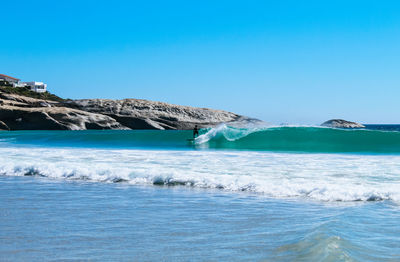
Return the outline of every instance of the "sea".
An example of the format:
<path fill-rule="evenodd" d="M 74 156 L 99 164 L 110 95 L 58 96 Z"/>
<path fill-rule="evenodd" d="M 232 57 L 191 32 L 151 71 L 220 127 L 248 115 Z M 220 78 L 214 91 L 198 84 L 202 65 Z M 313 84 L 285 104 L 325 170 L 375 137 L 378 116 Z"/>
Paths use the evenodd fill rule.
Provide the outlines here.
<path fill-rule="evenodd" d="M 400 261 L 400 125 L 367 125 L 362 129 L 340 129 L 312 126 L 270 126 L 234 127 L 224 124 L 214 128 L 200 130 L 200 136 L 192 141 L 192 131 L 161 130 L 20 131 L 0 131 L 0 261 Z"/>

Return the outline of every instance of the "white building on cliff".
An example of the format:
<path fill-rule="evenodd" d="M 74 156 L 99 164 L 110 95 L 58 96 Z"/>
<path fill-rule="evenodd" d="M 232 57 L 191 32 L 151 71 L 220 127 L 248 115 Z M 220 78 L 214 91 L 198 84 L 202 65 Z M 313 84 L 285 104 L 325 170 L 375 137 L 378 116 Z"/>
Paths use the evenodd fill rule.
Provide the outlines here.
<path fill-rule="evenodd" d="M 32 82 L 21 82 L 20 79 L 15 78 L 7 75 L 1 74 L 0 75 L 0 84 L 5 82 L 12 85 L 14 87 L 24 87 L 28 88 L 32 91 L 39 93 L 43 93 L 47 91 L 47 84 L 46 84 L 42 82 L 30 81 Z"/>
<path fill-rule="evenodd" d="M 32 81 L 34 82 L 23 82 L 23 85 L 24 83 L 26 87 L 30 88 L 30 90 L 38 93 L 42 93 L 47 91 L 47 84 L 45 84 L 42 82 L 38 82 Z"/>

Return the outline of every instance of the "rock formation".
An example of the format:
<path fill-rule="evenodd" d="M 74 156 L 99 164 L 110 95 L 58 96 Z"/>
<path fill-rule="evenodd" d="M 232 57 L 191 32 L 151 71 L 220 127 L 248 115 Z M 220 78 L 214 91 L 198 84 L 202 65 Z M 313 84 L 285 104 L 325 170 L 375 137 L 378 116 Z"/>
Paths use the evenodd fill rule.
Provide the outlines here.
<path fill-rule="evenodd" d="M 114 100 L 100 99 L 69 100 L 62 102 L 58 102 L 32 98 L 14 94 L 8 94 L 0 91 L 0 129 L 5 130 L 75 130 L 98 129 L 192 129 L 196 124 L 200 127 L 210 127 L 222 123 L 256 123 L 261 121 L 225 111 L 174 105 L 166 103 L 135 99 Z"/>
<path fill-rule="evenodd" d="M 226 111 L 175 105 L 159 102 L 136 99 L 113 100 L 105 99 L 85 99 L 83 100 L 74 100 L 69 103 L 69 106 L 88 112 L 106 115 L 111 117 L 123 125 L 131 129 L 193 129 L 195 125 L 202 127 L 214 126 L 220 123 L 250 121 L 257 121 L 257 120 L 245 117 L 232 113 Z"/>
<path fill-rule="evenodd" d="M 336 128 L 364 128 L 365 126 L 361 124 L 354 122 L 348 121 L 341 119 L 331 119 L 333 120 L 329 120 L 321 124 L 321 126 L 324 126 Z"/>

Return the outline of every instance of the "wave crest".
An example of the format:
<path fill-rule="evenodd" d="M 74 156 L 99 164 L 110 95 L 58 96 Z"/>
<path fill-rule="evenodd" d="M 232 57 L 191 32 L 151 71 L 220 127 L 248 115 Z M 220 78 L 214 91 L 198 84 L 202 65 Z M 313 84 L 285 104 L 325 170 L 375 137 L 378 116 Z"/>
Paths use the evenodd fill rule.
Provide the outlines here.
<path fill-rule="evenodd" d="M 384 131 L 357 129 L 347 130 L 323 127 L 303 126 L 269 126 L 245 128 L 237 128 L 228 126 L 224 124 L 210 129 L 205 133 L 196 138 L 196 145 L 200 148 L 231 149 L 248 150 L 275 151 L 300 152 L 312 152 L 335 153 L 348 152 L 357 153 L 361 152 L 370 153 L 400 153 L 400 132 L 394 131 Z"/>
<path fill-rule="evenodd" d="M 199 145 L 206 143 L 211 140 L 217 138 L 223 137 L 225 140 L 230 141 L 232 142 L 247 136 L 252 133 L 262 130 L 266 129 L 268 127 L 258 127 L 248 128 L 250 127 L 242 128 L 237 128 L 229 126 L 225 124 L 221 124 L 214 128 L 211 128 L 205 133 L 201 135 L 195 139 L 196 144 Z"/>

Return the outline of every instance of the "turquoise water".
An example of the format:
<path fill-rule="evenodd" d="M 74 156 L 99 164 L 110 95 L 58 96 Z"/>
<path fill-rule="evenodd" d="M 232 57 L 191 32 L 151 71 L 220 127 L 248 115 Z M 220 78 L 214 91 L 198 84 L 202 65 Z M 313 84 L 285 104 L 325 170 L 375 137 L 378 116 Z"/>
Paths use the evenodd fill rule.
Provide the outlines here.
<path fill-rule="evenodd" d="M 193 144 L 185 139 L 192 137 L 190 131 L 34 131 L 0 132 L 0 261 L 63 261 L 67 260 L 112 261 L 400 261 L 400 132 L 395 130 L 343 130 L 314 127 L 282 127 L 238 129 L 223 126 L 203 131 Z"/>
<path fill-rule="evenodd" d="M 177 131 L 173 130 L 165 131 L 154 130 L 104 131 L 26 131 L 4 132 L 0 133 L 0 140 L 7 143 L 43 146 L 53 146 L 111 148 L 127 149 L 131 148 L 180 149 L 218 149 L 293 152 L 358 153 L 400 153 L 400 132 L 369 129 L 352 129 L 348 130 L 317 127 L 296 126 L 290 127 L 238 128 L 229 127 L 224 124 L 216 128 L 201 130 L 201 136 L 193 143 L 187 140 L 192 138 L 192 131 Z"/>

